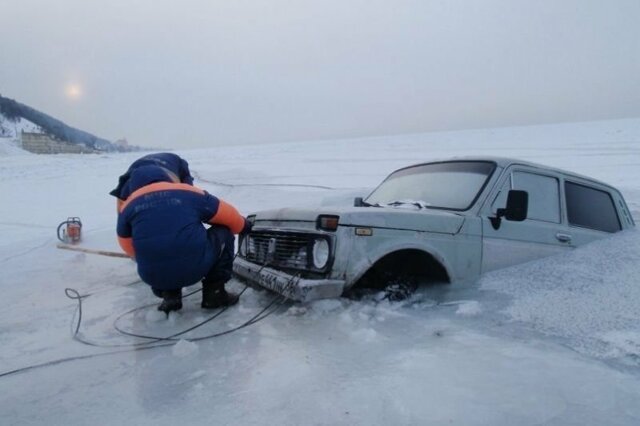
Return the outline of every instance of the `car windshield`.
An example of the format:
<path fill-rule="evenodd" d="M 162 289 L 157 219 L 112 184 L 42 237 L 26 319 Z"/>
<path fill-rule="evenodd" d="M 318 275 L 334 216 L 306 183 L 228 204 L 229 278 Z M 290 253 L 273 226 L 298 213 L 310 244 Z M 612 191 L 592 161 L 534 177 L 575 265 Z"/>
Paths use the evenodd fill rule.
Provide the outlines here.
<path fill-rule="evenodd" d="M 460 161 L 425 164 L 402 169 L 392 174 L 376 189 L 369 196 L 365 201 L 368 205 L 381 206 L 415 205 L 430 208 L 457 210 L 468 210 L 475 201 L 495 167 L 495 163 L 489 162 Z"/>

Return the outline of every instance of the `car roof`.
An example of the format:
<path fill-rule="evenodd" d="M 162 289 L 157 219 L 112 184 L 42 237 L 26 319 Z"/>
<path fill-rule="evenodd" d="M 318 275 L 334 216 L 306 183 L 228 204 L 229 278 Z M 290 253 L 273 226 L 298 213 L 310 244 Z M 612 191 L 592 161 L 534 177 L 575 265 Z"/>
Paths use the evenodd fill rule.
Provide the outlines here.
<path fill-rule="evenodd" d="M 399 170 L 420 165 L 443 162 L 464 161 L 477 161 L 494 162 L 500 167 L 505 168 L 514 165 L 521 165 L 551 171 L 584 180 L 610 188 L 617 191 L 614 187 L 606 183 L 593 178 L 566 170 L 537 163 L 509 157 L 489 156 L 458 156 L 439 159 L 422 163 L 414 164 L 410 166 L 401 168 Z"/>

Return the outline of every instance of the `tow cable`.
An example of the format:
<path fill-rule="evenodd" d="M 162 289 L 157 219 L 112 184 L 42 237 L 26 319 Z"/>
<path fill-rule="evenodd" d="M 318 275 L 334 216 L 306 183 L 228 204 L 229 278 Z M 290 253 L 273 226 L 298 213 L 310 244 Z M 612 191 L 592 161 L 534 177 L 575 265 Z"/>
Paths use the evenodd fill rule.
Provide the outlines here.
<path fill-rule="evenodd" d="M 179 339 L 178 337 L 202 326 L 221 315 L 228 307 L 222 309 L 199 323 L 180 332 L 165 337 L 144 335 L 130 332 L 118 326 L 118 321 L 125 316 L 132 313 L 156 305 L 149 304 L 135 308 L 119 315 L 114 321 L 113 325 L 116 330 L 122 334 L 133 337 L 145 339 L 150 341 L 125 344 L 104 344 L 93 342 L 82 337 L 80 331 L 82 320 L 82 300 L 96 293 L 81 295 L 77 290 L 70 288 L 65 288 L 65 295 L 69 298 L 78 302 L 77 308 L 74 314 L 74 319 L 77 312 L 78 319 L 72 334 L 73 339 L 85 345 L 103 348 L 124 348 L 124 349 L 100 353 L 69 357 L 32 365 L 0 373 L 0 378 L 27 371 L 74 361 L 95 358 L 123 353 L 140 351 L 157 348 L 174 346 L 181 340 L 193 342 L 201 341 L 229 334 L 259 322 L 275 312 L 287 300 L 285 296 L 275 295 L 264 308 L 248 320 L 238 326 L 220 332 L 188 339 Z M 200 288 L 182 297 L 188 297 L 201 291 Z M 290 278 L 290 283 L 299 278 L 299 274 Z M 248 287 L 246 285 L 239 295 L 244 293 Z M 141 281 L 137 281 L 126 285 L 130 286 Z"/>
<path fill-rule="evenodd" d="M 134 348 L 154 346 L 165 346 L 168 342 L 171 346 L 180 340 L 184 340 L 193 342 L 200 341 L 228 334 L 254 324 L 275 312 L 286 299 L 282 296 L 276 296 L 260 311 L 248 320 L 240 325 L 224 331 L 188 339 L 177 338 L 208 323 L 222 314 L 229 308 L 226 306 L 206 319 L 180 332 L 167 336 L 153 336 L 135 333 L 125 330 L 118 324 L 121 319 L 127 315 L 151 307 L 156 306 L 156 303 L 140 306 L 120 314 L 113 322 L 114 329 L 123 335 L 150 340 L 143 342 L 119 344 L 106 344 L 93 342 L 81 336 L 80 330 L 82 319 L 82 300 L 91 295 L 81 295 L 74 289 L 67 288 L 64 293 L 71 299 L 78 301 L 77 309 L 78 319 L 72 335 L 73 339 L 88 346 L 108 348 L 117 347 Z M 188 297 L 201 291 L 201 289 L 197 289 L 183 296 Z M 248 287 L 246 285 L 239 295 L 242 295 Z M 163 344 L 157 344 L 160 342 L 166 342 Z"/>

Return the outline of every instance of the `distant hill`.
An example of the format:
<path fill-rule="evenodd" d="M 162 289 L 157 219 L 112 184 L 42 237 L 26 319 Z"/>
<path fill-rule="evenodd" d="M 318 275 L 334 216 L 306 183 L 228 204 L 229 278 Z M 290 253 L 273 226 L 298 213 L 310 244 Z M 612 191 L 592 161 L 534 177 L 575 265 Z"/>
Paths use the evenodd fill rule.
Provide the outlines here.
<path fill-rule="evenodd" d="M 101 138 L 82 130 L 77 129 L 67 125 L 61 121 L 26 105 L 0 95 L 0 137 L 10 137 L 13 132 L 13 128 L 12 123 L 18 123 L 23 119 L 35 125 L 42 132 L 56 139 L 76 144 L 81 144 L 94 149 L 102 151 L 115 151 L 120 150 L 116 145 L 105 139 Z M 38 129 L 23 129 L 33 131 Z"/>

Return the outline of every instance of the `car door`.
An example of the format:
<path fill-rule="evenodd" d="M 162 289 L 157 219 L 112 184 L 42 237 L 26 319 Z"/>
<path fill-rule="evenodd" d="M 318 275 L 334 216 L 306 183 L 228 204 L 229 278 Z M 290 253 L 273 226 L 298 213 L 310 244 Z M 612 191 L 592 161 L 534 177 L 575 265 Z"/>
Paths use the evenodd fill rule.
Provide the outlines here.
<path fill-rule="evenodd" d="M 482 211 L 482 228 L 483 236 L 482 271 L 485 272 L 564 252 L 571 246 L 571 239 L 563 222 L 563 207 L 561 189 L 562 176 L 550 171 L 524 166 L 511 166 L 505 173 L 495 190 L 489 197 Z M 515 222 L 502 219 L 499 227 L 495 230 L 490 218 L 496 215 L 497 208 L 505 208 L 509 189 L 525 190 L 529 195 L 527 219 L 521 222 Z"/>

